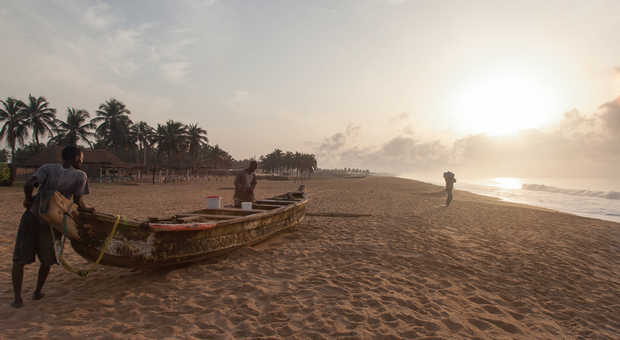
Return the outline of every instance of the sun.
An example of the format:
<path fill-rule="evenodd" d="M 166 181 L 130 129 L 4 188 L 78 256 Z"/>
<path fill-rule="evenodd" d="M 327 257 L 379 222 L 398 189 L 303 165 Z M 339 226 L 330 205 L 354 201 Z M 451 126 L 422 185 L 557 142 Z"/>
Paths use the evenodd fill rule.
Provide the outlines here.
<path fill-rule="evenodd" d="M 471 84 L 461 92 L 456 101 L 456 111 L 458 129 L 471 133 L 484 133 L 495 136 L 515 133 L 521 130 L 531 128 L 538 128 L 550 122 L 554 105 L 555 99 L 551 88 L 543 86 L 541 82 L 518 75 L 497 75 L 499 76 L 486 77 Z"/>

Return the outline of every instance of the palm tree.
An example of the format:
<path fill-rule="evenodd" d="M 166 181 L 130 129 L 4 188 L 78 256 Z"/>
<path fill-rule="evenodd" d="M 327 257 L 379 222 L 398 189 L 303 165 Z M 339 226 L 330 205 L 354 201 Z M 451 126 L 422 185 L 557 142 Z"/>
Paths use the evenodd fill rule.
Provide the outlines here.
<path fill-rule="evenodd" d="M 195 160 L 202 147 L 208 143 L 207 131 L 198 126 L 198 124 L 191 124 L 186 126 L 187 135 L 189 144 L 189 151 L 191 156 L 192 162 L 192 166 Z"/>
<path fill-rule="evenodd" d="M 145 122 L 141 121 L 131 126 L 131 131 L 135 138 L 138 144 L 138 152 L 143 152 L 143 165 L 146 166 L 147 162 L 147 150 L 153 142 L 154 136 L 154 129 Z"/>
<path fill-rule="evenodd" d="M 0 141 L 6 139 L 7 143 L 11 149 L 11 158 L 9 184 L 10 185 L 13 181 L 15 177 L 15 154 L 16 144 L 24 145 L 24 141 L 28 134 L 28 128 L 26 118 L 21 111 L 24 105 L 20 100 L 9 97 L 4 101 L 0 99 L 0 102 L 4 108 L 0 107 L 0 123 L 5 122 L 0 129 Z"/>
<path fill-rule="evenodd" d="M 221 167 L 227 168 L 231 167 L 234 161 L 233 157 L 227 152 L 221 148 L 217 144 L 214 146 L 206 145 L 207 159 L 211 161 L 213 165 L 213 168 L 218 169 Z"/>
<path fill-rule="evenodd" d="M 181 145 L 185 145 L 187 140 L 187 133 L 186 128 L 183 123 L 171 120 L 168 120 L 164 125 L 158 124 L 155 134 L 155 139 L 158 146 L 158 153 L 165 153 L 169 163 L 172 159 L 172 156 L 176 154 L 180 149 Z"/>
<path fill-rule="evenodd" d="M 95 134 L 91 131 L 96 127 L 94 123 L 87 121 L 90 117 L 89 113 L 84 109 L 67 108 L 67 116 L 66 121 L 57 120 L 58 127 L 56 128 L 57 135 L 50 140 L 50 143 L 61 145 L 72 145 L 76 146 L 79 141 L 81 140 L 87 143 L 92 149 L 92 143 L 89 138 Z"/>
<path fill-rule="evenodd" d="M 115 151 L 118 151 L 126 148 L 132 144 L 131 139 L 131 133 L 130 129 L 132 122 L 129 117 L 130 112 L 123 103 L 113 98 L 100 105 L 96 113 L 96 117 L 91 120 L 91 122 L 98 125 L 95 132 L 96 136 L 101 139 L 103 145 Z"/>
<path fill-rule="evenodd" d="M 21 109 L 21 110 L 25 117 L 27 125 L 32 129 L 33 144 L 39 145 L 39 137 L 44 136 L 47 132 L 51 136 L 53 136 L 53 130 L 56 126 L 56 109 L 48 107 L 49 103 L 44 96 L 35 97 L 29 94 L 28 101 Z"/>
<path fill-rule="evenodd" d="M 16 144 L 24 145 L 24 141 L 28 134 L 28 127 L 26 118 L 21 111 L 24 105 L 22 101 L 10 97 L 5 100 L 0 102 L 4 108 L 0 108 L 0 123 L 4 122 L 0 131 L 0 141 L 5 138 L 11 150 L 11 162 L 14 162 Z"/>

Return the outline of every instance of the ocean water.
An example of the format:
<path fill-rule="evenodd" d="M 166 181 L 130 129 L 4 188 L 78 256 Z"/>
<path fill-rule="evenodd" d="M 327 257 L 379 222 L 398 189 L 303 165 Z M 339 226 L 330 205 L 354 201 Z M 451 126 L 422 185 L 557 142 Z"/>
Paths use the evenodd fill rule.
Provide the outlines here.
<path fill-rule="evenodd" d="M 584 178 L 518 178 L 506 177 L 475 179 L 459 178 L 457 173 L 457 182 L 454 189 L 464 190 L 478 194 L 495 197 L 508 201 L 542 207 L 576 215 L 612 221 L 620 222 L 620 179 Z M 443 178 L 423 178 L 412 176 L 401 176 L 401 177 L 419 180 L 439 185 L 444 185 Z"/>

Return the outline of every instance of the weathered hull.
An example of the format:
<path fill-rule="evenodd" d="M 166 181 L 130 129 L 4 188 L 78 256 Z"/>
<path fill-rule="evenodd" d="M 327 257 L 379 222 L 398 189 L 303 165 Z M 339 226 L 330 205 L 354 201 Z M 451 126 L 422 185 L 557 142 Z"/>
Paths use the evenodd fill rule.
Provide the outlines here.
<path fill-rule="evenodd" d="M 305 215 L 307 200 L 303 199 L 289 202 L 281 201 L 275 205 L 268 205 L 271 210 L 255 211 L 249 215 L 243 216 L 246 212 L 233 209 L 206 209 L 194 212 L 192 214 L 209 214 L 208 216 L 232 214 L 239 214 L 239 217 L 208 223 L 201 222 L 178 224 L 167 224 L 133 221 L 122 219 L 100 263 L 113 266 L 141 268 L 166 266 L 197 261 L 229 251 L 239 247 L 255 244 L 281 231 L 296 225 L 302 221 Z M 97 213 L 81 216 L 81 224 L 79 228 L 80 240 L 71 240 L 72 246 L 78 254 L 91 261 L 95 261 L 113 227 L 115 216 Z"/>

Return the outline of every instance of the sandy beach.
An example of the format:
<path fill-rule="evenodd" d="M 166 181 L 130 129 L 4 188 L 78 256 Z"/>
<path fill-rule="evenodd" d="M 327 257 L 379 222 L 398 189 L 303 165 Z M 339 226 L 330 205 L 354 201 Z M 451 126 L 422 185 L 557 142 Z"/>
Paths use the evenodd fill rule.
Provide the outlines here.
<path fill-rule="evenodd" d="M 54 266 L 44 289 L 45 298 L 35 302 L 31 298 L 39 263 L 26 266 L 23 295 L 25 306 L 17 310 L 10 307 L 12 292 L 10 276 L 13 246 L 20 216 L 23 194 L 21 186 L 0 188 L 0 251 L 4 254 L 0 261 L 0 339 L 67 339 L 427 339 L 620 339 L 620 224 L 581 217 L 509 203 L 461 191 L 455 193 L 453 205 L 446 209 L 440 187 L 409 180 L 385 177 L 370 177 L 362 179 L 327 179 L 306 181 L 310 213 L 339 212 L 373 214 L 369 217 L 349 218 L 307 216 L 303 223 L 256 246 L 239 249 L 223 257 L 179 268 L 144 272 L 101 266 L 86 280 Z M 92 184 L 88 202 L 101 211 L 133 217 L 163 216 L 204 207 L 206 195 L 219 194 L 230 204 L 233 195 L 231 178 L 199 184 L 137 185 Z M 260 198 L 295 189 L 298 184 L 291 181 L 260 181 L 255 195 Z M 87 264 L 67 244 L 68 262 L 79 266 Z"/>

